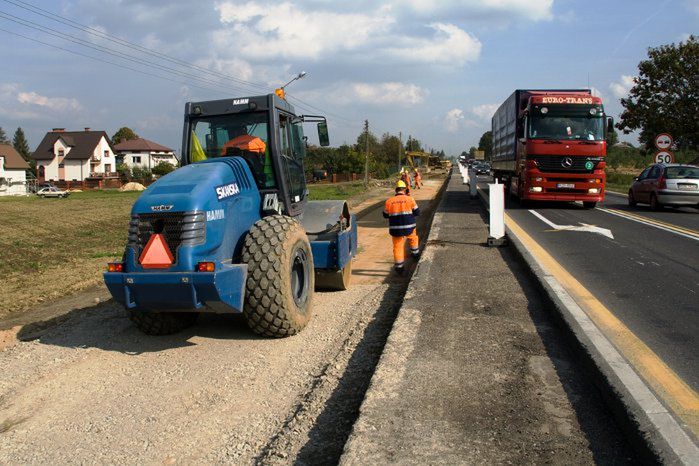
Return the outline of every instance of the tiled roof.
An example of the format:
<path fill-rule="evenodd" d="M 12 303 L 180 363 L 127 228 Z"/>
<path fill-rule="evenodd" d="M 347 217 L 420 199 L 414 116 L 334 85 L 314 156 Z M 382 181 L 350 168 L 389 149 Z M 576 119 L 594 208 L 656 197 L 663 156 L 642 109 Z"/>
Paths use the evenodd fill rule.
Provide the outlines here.
<path fill-rule="evenodd" d="M 114 146 L 114 149 L 118 152 L 141 151 L 164 152 L 173 152 L 173 150 L 169 148 L 144 138 L 138 138 L 136 139 L 124 141 Z"/>
<path fill-rule="evenodd" d="M 8 144 L 0 143 L 0 156 L 4 157 L 5 161 L 4 165 L 6 169 L 26 169 L 30 168 L 28 164 L 22 157 L 14 148 L 12 145 Z"/>
<path fill-rule="evenodd" d="M 53 131 L 46 134 L 32 155 L 35 160 L 48 160 L 53 159 L 55 155 L 53 149 L 55 143 L 60 137 L 71 149 L 65 157 L 67 159 L 89 159 L 92 155 L 101 138 L 104 137 L 111 148 L 111 142 L 106 132 L 102 131 L 75 131 L 71 132 L 63 131 Z"/>

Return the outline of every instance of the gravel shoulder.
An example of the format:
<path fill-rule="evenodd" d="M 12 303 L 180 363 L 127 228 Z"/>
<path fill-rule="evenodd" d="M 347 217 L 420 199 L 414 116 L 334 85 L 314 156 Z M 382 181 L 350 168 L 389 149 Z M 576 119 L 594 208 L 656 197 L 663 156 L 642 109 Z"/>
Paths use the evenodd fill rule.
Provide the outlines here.
<path fill-rule="evenodd" d="M 179 334 L 163 337 L 149 337 L 138 332 L 121 308 L 111 301 L 95 303 L 92 296 L 84 295 L 85 301 L 61 305 L 73 311 L 59 313 L 43 322 L 13 326 L 20 341 L 10 341 L 0 353 L 0 464 L 149 463 L 288 463 L 294 458 L 309 464 L 337 462 L 408 282 L 383 274 L 353 286 L 346 292 L 316 293 L 312 322 L 297 337 L 275 340 L 256 337 L 238 316 L 207 315 L 195 326 Z M 369 258 L 358 255 L 362 268 L 391 269 L 391 248 Z M 360 223 L 360 228 L 378 228 L 381 207 L 372 208 Z M 382 249 L 373 236 L 360 234 L 361 251 Z M 427 213 L 434 204 L 426 194 L 420 202 Z M 375 206 L 384 193 L 362 201 Z M 421 218 L 421 229 L 429 225 L 429 214 Z"/>

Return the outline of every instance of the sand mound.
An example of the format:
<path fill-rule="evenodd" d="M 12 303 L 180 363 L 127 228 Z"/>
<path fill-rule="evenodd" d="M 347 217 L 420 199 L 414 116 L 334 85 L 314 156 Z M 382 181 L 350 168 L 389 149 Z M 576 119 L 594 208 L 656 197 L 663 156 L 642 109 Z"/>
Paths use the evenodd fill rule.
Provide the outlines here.
<path fill-rule="evenodd" d="M 119 187 L 119 191 L 142 191 L 146 189 L 145 186 L 139 183 L 135 182 L 130 182 L 123 185 L 120 189 Z"/>

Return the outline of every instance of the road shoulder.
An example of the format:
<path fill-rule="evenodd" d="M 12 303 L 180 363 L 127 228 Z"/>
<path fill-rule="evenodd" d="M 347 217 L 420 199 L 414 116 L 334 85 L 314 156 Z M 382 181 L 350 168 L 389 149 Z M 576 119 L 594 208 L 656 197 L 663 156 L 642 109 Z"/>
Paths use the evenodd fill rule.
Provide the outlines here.
<path fill-rule="evenodd" d="M 572 464 L 596 462 L 631 463 L 631 453 L 602 404 L 573 363 L 556 328 L 547 322 L 546 313 L 532 283 L 521 277 L 526 275 L 507 250 L 485 247 L 487 232 L 478 200 L 471 200 L 460 180 L 453 176 L 435 216 L 428 241 L 362 405 L 359 416 L 344 450 L 341 464 L 434 464 L 552 462 Z"/>

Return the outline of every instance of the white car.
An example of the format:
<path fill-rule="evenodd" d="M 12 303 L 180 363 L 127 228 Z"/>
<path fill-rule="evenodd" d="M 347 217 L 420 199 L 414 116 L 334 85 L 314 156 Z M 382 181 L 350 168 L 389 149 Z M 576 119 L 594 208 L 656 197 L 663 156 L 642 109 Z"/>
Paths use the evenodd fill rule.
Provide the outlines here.
<path fill-rule="evenodd" d="M 37 190 L 37 195 L 44 198 L 48 197 L 65 198 L 69 196 L 70 192 L 61 190 L 55 187 L 48 187 L 40 189 L 38 192 Z"/>

